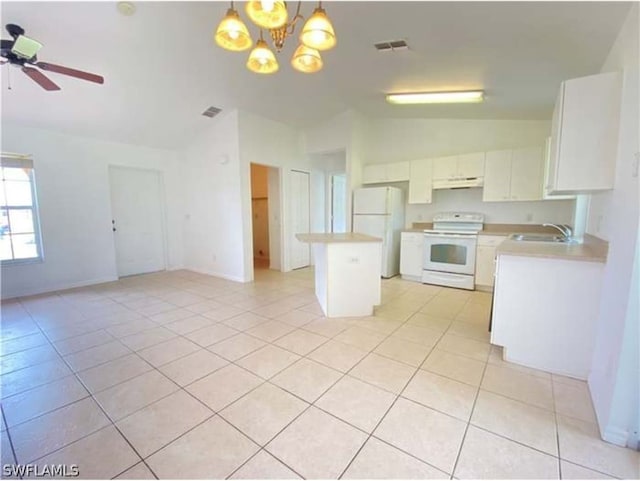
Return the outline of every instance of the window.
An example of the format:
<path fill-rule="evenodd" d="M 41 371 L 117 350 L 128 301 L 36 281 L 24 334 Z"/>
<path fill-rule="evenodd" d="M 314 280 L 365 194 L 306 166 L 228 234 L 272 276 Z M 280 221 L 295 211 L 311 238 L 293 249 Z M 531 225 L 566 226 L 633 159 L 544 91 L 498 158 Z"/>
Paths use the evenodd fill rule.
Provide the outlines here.
<path fill-rule="evenodd" d="M 0 160 L 0 257 L 2 264 L 8 264 L 36 260 L 40 260 L 42 256 L 34 178 L 34 174 L 32 161 L 24 156 L 3 154 Z"/>

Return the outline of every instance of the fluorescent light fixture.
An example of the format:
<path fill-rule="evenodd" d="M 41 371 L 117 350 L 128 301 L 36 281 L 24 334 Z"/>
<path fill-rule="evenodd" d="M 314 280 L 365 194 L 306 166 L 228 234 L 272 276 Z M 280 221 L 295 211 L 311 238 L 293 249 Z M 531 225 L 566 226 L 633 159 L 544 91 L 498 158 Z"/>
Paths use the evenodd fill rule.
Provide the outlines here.
<path fill-rule="evenodd" d="M 483 91 L 465 91 L 443 92 L 408 93 L 387 94 L 386 98 L 389 103 L 396 104 L 418 104 L 441 103 L 475 103 L 483 101 Z"/>

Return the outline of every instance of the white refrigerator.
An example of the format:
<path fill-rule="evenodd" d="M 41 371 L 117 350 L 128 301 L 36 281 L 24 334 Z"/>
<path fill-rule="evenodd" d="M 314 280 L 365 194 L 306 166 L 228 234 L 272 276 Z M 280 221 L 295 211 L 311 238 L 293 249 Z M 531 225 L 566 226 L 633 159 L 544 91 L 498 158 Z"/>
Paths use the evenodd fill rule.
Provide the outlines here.
<path fill-rule="evenodd" d="M 360 233 L 382 238 L 382 277 L 388 278 L 399 274 L 400 250 L 400 244 L 401 232 L 404 227 L 404 193 L 401 189 L 392 187 L 357 188 L 353 194 L 353 213 L 352 232 Z"/>

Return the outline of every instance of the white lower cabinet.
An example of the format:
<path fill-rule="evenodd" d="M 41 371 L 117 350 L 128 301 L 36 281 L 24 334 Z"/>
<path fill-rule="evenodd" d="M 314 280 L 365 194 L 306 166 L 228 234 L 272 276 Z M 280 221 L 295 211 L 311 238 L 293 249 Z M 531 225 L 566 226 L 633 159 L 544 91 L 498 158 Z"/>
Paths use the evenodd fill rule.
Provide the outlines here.
<path fill-rule="evenodd" d="M 504 347 L 503 356 L 505 360 L 533 368 L 585 380 L 590 372 L 594 346 L 604 263 L 554 258 L 499 255 L 497 261 L 496 279 L 492 317 L 491 343 Z"/>
<path fill-rule="evenodd" d="M 479 288 L 486 287 L 490 288 L 494 286 L 495 260 L 497 246 L 506 239 L 506 236 L 483 235 L 479 235 L 478 239 L 476 257 L 475 283 Z"/>
<path fill-rule="evenodd" d="M 400 273 L 403 279 L 421 281 L 422 276 L 423 258 L 424 233 L 418 232 L 402 232 L 401 237 L 400 268 Z"/>

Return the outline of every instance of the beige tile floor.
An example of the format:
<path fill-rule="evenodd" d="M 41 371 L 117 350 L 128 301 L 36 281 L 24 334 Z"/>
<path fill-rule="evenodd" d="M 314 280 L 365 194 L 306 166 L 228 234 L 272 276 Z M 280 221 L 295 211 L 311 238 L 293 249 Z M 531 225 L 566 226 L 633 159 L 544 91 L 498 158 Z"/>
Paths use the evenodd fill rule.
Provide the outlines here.
<path fill-rule="evenodd" d="M 312 272 L 308 269 L 285 274 L 259 269 L 254 283 L 241 284 L 186 271 L 137 276 L 111 283 L 4 302 L 2 306 L 1 381 L 2 411 L 2 463 L 78 464 L 81 478 L 442 478 L 638 478 L 639 454 L 600 441 L 586 383 L 503 362 L 500 349 L 488 344 L 489 295 L 417 284 L 395 279 L 383 281 L 383 303 L 370 318 L 324 319 L 314 297 Z"/>

